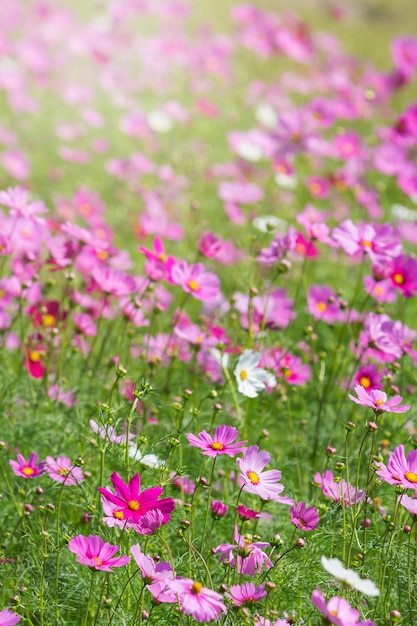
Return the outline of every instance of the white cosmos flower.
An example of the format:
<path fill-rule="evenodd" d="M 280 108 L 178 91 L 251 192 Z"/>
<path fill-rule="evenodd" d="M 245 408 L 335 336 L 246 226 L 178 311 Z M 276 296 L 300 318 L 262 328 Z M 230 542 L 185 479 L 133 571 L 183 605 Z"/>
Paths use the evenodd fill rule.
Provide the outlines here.
<path fill-rule="evenodd" d="M 284 189 L 289 190 L 294 190 L 297 186 L 297 177 L 294 175 L 282 173 L 279 173 L 274 176 L 277 185 Z"/>
<path fill-rule="evenodd" d="M 172 119 L 165 111 L 161 110 L 155 110 L 150 112 L 147 116 L 147 120 L 148 124 L 152 130 L 156 132 L 161 134 L 165 134 L 171 131 L 174 125 Z"/>
<path fill-rule="evenodd" d="M 286 221 L 279 218 L 273 215 L 256 216 L 252 221 L 252 225 L 258 230 L 264 233 L 275 233 L 279 232 L 284 234 L 288 228 L 288 224 Z"/>
<path fill-rule="evenodd" d="M 256 108 L 255 112 L 255 116 L 258 122 L 269 128 L 275 128 L 277 124 L 278 117 L 276 112 L 274 108 L 270 104 L 266 103 L 260 103 Z"/>
<path fill-rule="evenodd" d="M 135 444 L 131 444 L 128 451 L 129 457 L 147 467 L 153 469 L 157 469 L 165 465 L 165 461 L 161 460 L 154 454 L 147 454 L 143 455 L 139 448 Z"/>
<path fill-rule="evenodd" d="M 346 569 L 340 560 L 336 558 L 329 559 L 322 555 L 321 560 L 322 565 L 326 571 L 351 588 L 356 590 L 368 596 L 377 596 L 381 593 L 374 583 L 369 579 L 361 579 L 359 575 L 354 570 Z"/>
<path fill-rule="evenodd" d="M 252 350 L 245 350 L 240 357 L 234 372 L 238 387 L 238 391 L 247 397 L 254 398 L 258 396 L 258 393 L 264 389 L 268 380 L 268 373 L 263 369 L 257 367 L 261 358 L 260 354 Z"/>

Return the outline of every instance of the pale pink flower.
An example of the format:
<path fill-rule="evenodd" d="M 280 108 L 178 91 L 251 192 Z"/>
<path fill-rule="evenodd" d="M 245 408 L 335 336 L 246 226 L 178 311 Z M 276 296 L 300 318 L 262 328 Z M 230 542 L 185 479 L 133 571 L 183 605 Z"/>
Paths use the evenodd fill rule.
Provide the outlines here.
<path fill-rule="evenodd" d="M 50 456 L 46 456 L 46 470 L 53 481 L 64 483 L 68 486 L 77 485 L 84 481 L 84 476 L 81 469 L 74 464 L 71 459 L 65 456 L 59 456 L 56 460 Z"/>
<path fill-rule="evenodd" d="M 202 263 L 192 265 L 188 265 L 186 261 L 181 261 L 172 265 L 171 273 L 172 282 L 182 287 L 185 292 L 190 294 L 195 298 L 202 301 L 207 301 L 217 297 L 220 290 L 220 282 L 218 277 L 214 274 L 206 271 Z"/>
<path fill-rule="evenodd" d="M 100 536 L 94 535 L 85 536 L 83 535 L 77 535 L 69 541 L 68 546 L 69 550 L 77 555 L 77 562 L 85 565 L 93 569 L 108 572 L 113 572 L 112 567 L 118 567 L 126 565 L 130 560 L 130 556 L 112 557 L 119 550 L 119 546 L 104 542 Z"/>
<path fill-rule="evenodd" d="M 234 607 L 238 607 L 248 605 L 250 606 L 267 596 L 267 592 L 263 584 L 256 586 L 250 582 L 239 585 L 233 585 L 231 586 L 227 595 L 232 601 Z"/>
<path fill-rule="evenodd" d="M 220 619 L 222 613 L 227 614 L 227 609 L 222 600 L 222 596 L 218 593 L 208 588 L 204 588 L 202 584 L 191 579 L 177 579 L 168 582 L 169 588 L 177 594 L 182 612 L 186 615 L 191 615 L 197 622 L 207 622 Z"/>
<path fill-rule="evenodd" d="M 366 389 L 360 385 L 355 385 L 355 391 L 358 397 L 349 394 L 349 398 L 357 404 L 364 406 L 367 406 L 373 409 L 375 413 L 389 412 L 398 413 L 404 413 L 410 409 L 410 405 L 400 405 L 403 396 L 398 395 L 394 395 L 391 399 L 387 400 L 387 394 L 381 390 L 375 389 Z"/>
<path fill-rule="evenodd" d="M 202 431 L 196 436 L 190 433 L 186 435 L 190 445 L 201 449 L 203 454 L 213 457 L 225 454 L 233 458 L 237 454 L 239 454 L 245 450 L 247 446 L 241 445 L 248 442 L 246 440 L 241 442 L 231 443 L 238 437 L 238 430 L 234 427 L 223 425 L 215 429 L 213 437 L 204 430 Z"/>
<path fill-rule="evenodd" d="M 243 490 L 257 495 L 264 500 L 271 500 L 289 503 L 285 498 L 280 496 L 285 487 L 279 483 L 281 476 L 281 472 L 275 469 L 266 471 L 262 471 L 271 460 L 271 455 L 265 451 L 260 451 L 257 445 L 253 445 L 247 449 L 242 458 L 238 458 L 236 461 L 240 471 L 240 476 L 243 481 Z"/>
<path fill-rule="evenodd" d="M 0 626 L 13 626 L 19 622 L 22 618 L 22 617 L 7 609 L 3 609 L 0 613 Z"/>

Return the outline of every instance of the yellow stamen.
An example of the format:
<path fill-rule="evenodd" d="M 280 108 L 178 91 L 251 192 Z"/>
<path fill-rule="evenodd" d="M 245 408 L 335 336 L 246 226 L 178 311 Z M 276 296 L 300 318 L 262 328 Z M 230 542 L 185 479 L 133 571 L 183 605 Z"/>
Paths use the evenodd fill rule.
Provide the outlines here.
<path fill-rule="evenodd" d="M 405 477 L 409 482 L 413 483 L 417 483 L 417 474 L 413 472 L 409 471 L 405 473 Z"/>
<path fill-rule="evenodd" d="M 375 405 L 377 406 L 381 406 L 380 405 L 384 404 L 384 401 L 381 399 L 379 399 L 375 401 Z"/>
<path fill-rule="evenodd" d="M 113 514 L 114 517 L 119 520 L 123 520 L 124 519 L 124 515 L 122 511 L 114 511 Z"/>
<path fill-rule="evenodd" d="M 136 500 L 132 500 L 128 502 L 128 508 L 133 511 L 138 511 L 140 507 L 140 505 L 138 501 Z"/>
<path fill-rule="evenodd" d="M 199 285 L 197 281 L 193 280 L 189 280 L 191 281 L 188 281 L 188 286 L 192 291 L 196 291 L 199 289 Z"/>
<path fill-rule="evenodd" d="M 203 585 L 202 584 L 198 582 L 194 582 L 191 587 L 191 592 L 196 595 L 197 595 L 202 591 L 203 587 Z"/>
<path fill-rule="evenodd" d="M 56 320 L 55 316 L 50 314 L 46 314 L 42 316 L 42 325 L 45 327 L 51 327 L 55 326 Z"/>
<path fill-rule="evenodd" d="M 63 467 L 59 468 L 58 472 L 60 475 L 67 476 L 70 474 L 70 470 L 66 468 L 61 468 Z"/>
<path fill-rule="evenodd" d="M 33 468 L 28 466 L 22 469 L 22 473 L 27 476 L 32 476 L 35 472 Z"/>
<path fill-rule="evenodd" d="M 241 370 L 239 374 L 240 378 L 242 381 L 247 379 L 247 374 L 246 370 Z"/>
<path fill-rule="evenodd" d="M 257 473 L 251 470 L 247 472 L 247 476 L 250 481 L 253 485 L 257 485 L 259 482 L 259 477 Z"/>
<path fill-rule="evenodd" d="M 362 387 L 367 388 L 369 388 L 371 385 L 371 380 L 366 376 L 362 376 L 359 381 L 359 383 Z"/>
<path fill-rule="evenodd" d="M 40 361 L 41 359 L 41 355 L 36 351 L 33 350 L 29 352 L 29 359 L 30 361 L 35 363 Z"/>
<path fill-rule="evenodd" d="M 405 277 L 400 273 L 395 273 L 392 278 L 393 278 L 394 283 L 398 285 L 403 285 L 405 282 Z"/>
<path fill-rule="evenodd" d="M 93 557 L 92 560 L 95 561 L 96 561 L 96 566 L 101 566 L 102 564 L 102 560 L 98 557 Z"/>
<path fill-rule="evenodd" d="M 318 310 L 321 312 L 325 312 L 327 309 L 327 305 L 323 302 L 318 302 L 317 305 Z"/>
<path fill-rule="evenodd" d="M 213 450 L 220 451 L 224 449 L 224 445 L 220 442 L 216 442 L 216 441 L 212 443 L 211 442 L 210 446 Z"/>
<path fill-rule="evenodd" d="M 362 246 L 369 248 L 372 248 L 373 246 L 373 245 L 370 241 L 366 240 L 364 240 L 361 242 Z"/>

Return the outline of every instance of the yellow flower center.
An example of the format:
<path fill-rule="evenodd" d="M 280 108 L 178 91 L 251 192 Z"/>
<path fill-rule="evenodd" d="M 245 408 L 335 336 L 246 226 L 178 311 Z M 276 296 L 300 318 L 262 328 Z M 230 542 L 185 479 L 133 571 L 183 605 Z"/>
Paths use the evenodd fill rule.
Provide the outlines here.
<path fill-rule="evenodd" d="M 409 471 L 405 473 L 405 477 L 409 482 L 413 483 L 417 483 L 417 474 L 413 472 Z"/>
<path fill-rule="evenodd" d="M 133 511 L 138 511 L 140 507 L 140 505 L 138 501 L 136 500 L 132 500 L 128 502 L 128 508 Z"/>
<path fill-rule="evenodd" d="M 33 350 L 29 352 L 29 359 L 30 361 L 35 363 L 40 361 L 41 357 L 41 355 L 36 351 Z"/>
<path fill-rule="evenodd" d="M 220 451 L 224 449 L 224 445 L 220 442 L 214 441 L 216 442 L 211 443 L 210 446 L 213 450 L 216 450 Z"/>
<path fill-rule="evenodd" d="M 91 211 L 91 208 L 89 204 L 85 202 L 79 206 L 79 212 L 84 215 L 89 215 Z"/>
<path fill-rule="evenodd" d="M 191 281 L 188 281 L 188 286 L 192 291 L 196 291 L 199 289 L 199 285 L 197 281 L 193 280 L 189 280 Z"/>
<path fill-rule="evenodd" d="M 248 478 L 253 485 L 257 485 L 259 482 L 259 477 L 257 473 L 251 470 L 246 473 Z"/>
<path fill-rule="evenodd" d="M 381 399 L 379 399 L 375 401 L 375 405 L 377 406 L 381 406 L 380 405 L 384 404 L 384 401 Z"/>
<path fill-rule="evenodd" d="M 99 260 L 105 260 L 107 259 L 109 255 L 107 251 L 105 250 L 99 250 L 96 255 Z"/>
<path fill-rule="evenodd" d="M 403 285 L 405 282 L 405 277 L 400 273 L 395 273 L 393 276 L 393 281 L 398 285 Z"/>
<path fill-rule="evenodd" d="M 247 374 L 246 370 L 241 370 L 239 374 L 240 378 L 242 381 L 247 379 Z"/>
<path fill-rule="evenodd" d="M 102 564 L 102 560 L 98 557 L 93 557 L 92 560 L 96 562 L 96 566 L 101 566 Z"/>
<path fill-rule="evenodd" d="M 70 470 L 66 468 L 62 468 L 61 466 L 58 471 L 59 474 L 65 476 L 69 476 L 70 472 Z"/>
<path fill-rule="evenodd" d="M 113 514 L 114 517 L 119 520 L 123 520 L 124 519 L 124 515 L 122 511 L 114 511 Z"/>
<path fill-rule="evenodd" d="M 50 314 L 46 314 L 42 316 L 42 325 L 45 327 L 52 327 L 55 325 L 56 321 L 56 317 Z"/>
<path fill-rule="evenodd" d="M 203 587 L 203 586 L 201 583 L 197 582 L 193 582 L 192 586 L 191 587 L 191 592 L 196 595 L 197 595 L 202 591 Z"/>
<path fill-rule="evenodd" d="M 168 257 L 167 256 L 166 254 L 162 253 L 161 252 L 158 256 L 158 259 L 162 262 L 166 262 Z M 192 280 L 191 282 L 193 282 Z"/>
<path fill-rule="evenodd" d="M 292 374 L 292 370 L 288 367 L 285 366 L 281 368 L 282 375 L 286 378 L 290 377 Z"/>
<path fill-rule="evenodd" d="M 320 312 L 325 312 L 327 309 L 327 305 L 323 302 L 321 301 L 317 303 L 317 307 Z"/>
<path fill-rule="evenodd" d="M 371 385 L 371 380 L 366 376 L 362 376 L 359 381 L 359 383 L 362 387 L 367 388 L 369 388 Z"/>
<path fill-rule="evenodd" d="M 313 194 L 317 194 L 321 192 L 322 188 L 321 184 L 317 182 L 315 182 L 310 185 L 310 190 Z"/>
<path fill-rule="evenodd" d="M 22 473 L 27 476 L 32 476 L 35 472 L 33 468 L 28 466 L 22 469 Z"/>
<path fill-rule="evenodd" d="M 364 247 L 371 248 L 372 248 L 372 244 L 371 242 L 367 240 L 363 240 L 361 243 Z"/>

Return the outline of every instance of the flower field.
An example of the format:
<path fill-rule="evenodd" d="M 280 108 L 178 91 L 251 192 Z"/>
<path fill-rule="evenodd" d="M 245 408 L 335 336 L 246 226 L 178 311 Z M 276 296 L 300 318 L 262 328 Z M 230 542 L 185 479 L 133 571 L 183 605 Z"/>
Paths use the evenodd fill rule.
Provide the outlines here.
<path fill-rule="evenodd" d="M 404 17 L 412 4 L 355 1 L 350 4 L 294 2 L 293 12 L 267 0 L 245 4 L 194 0 L 104 0 L 91 3 L 2 1 L 0 42 L 0 347 L 2 356 L 0 470 L 0 626 L 110 626 L 220 624 L 225 626 L 414 625 L 417 621 L 417 433 L 414 394 L 417 383 L 417 257 L 417 34 Z"/>

